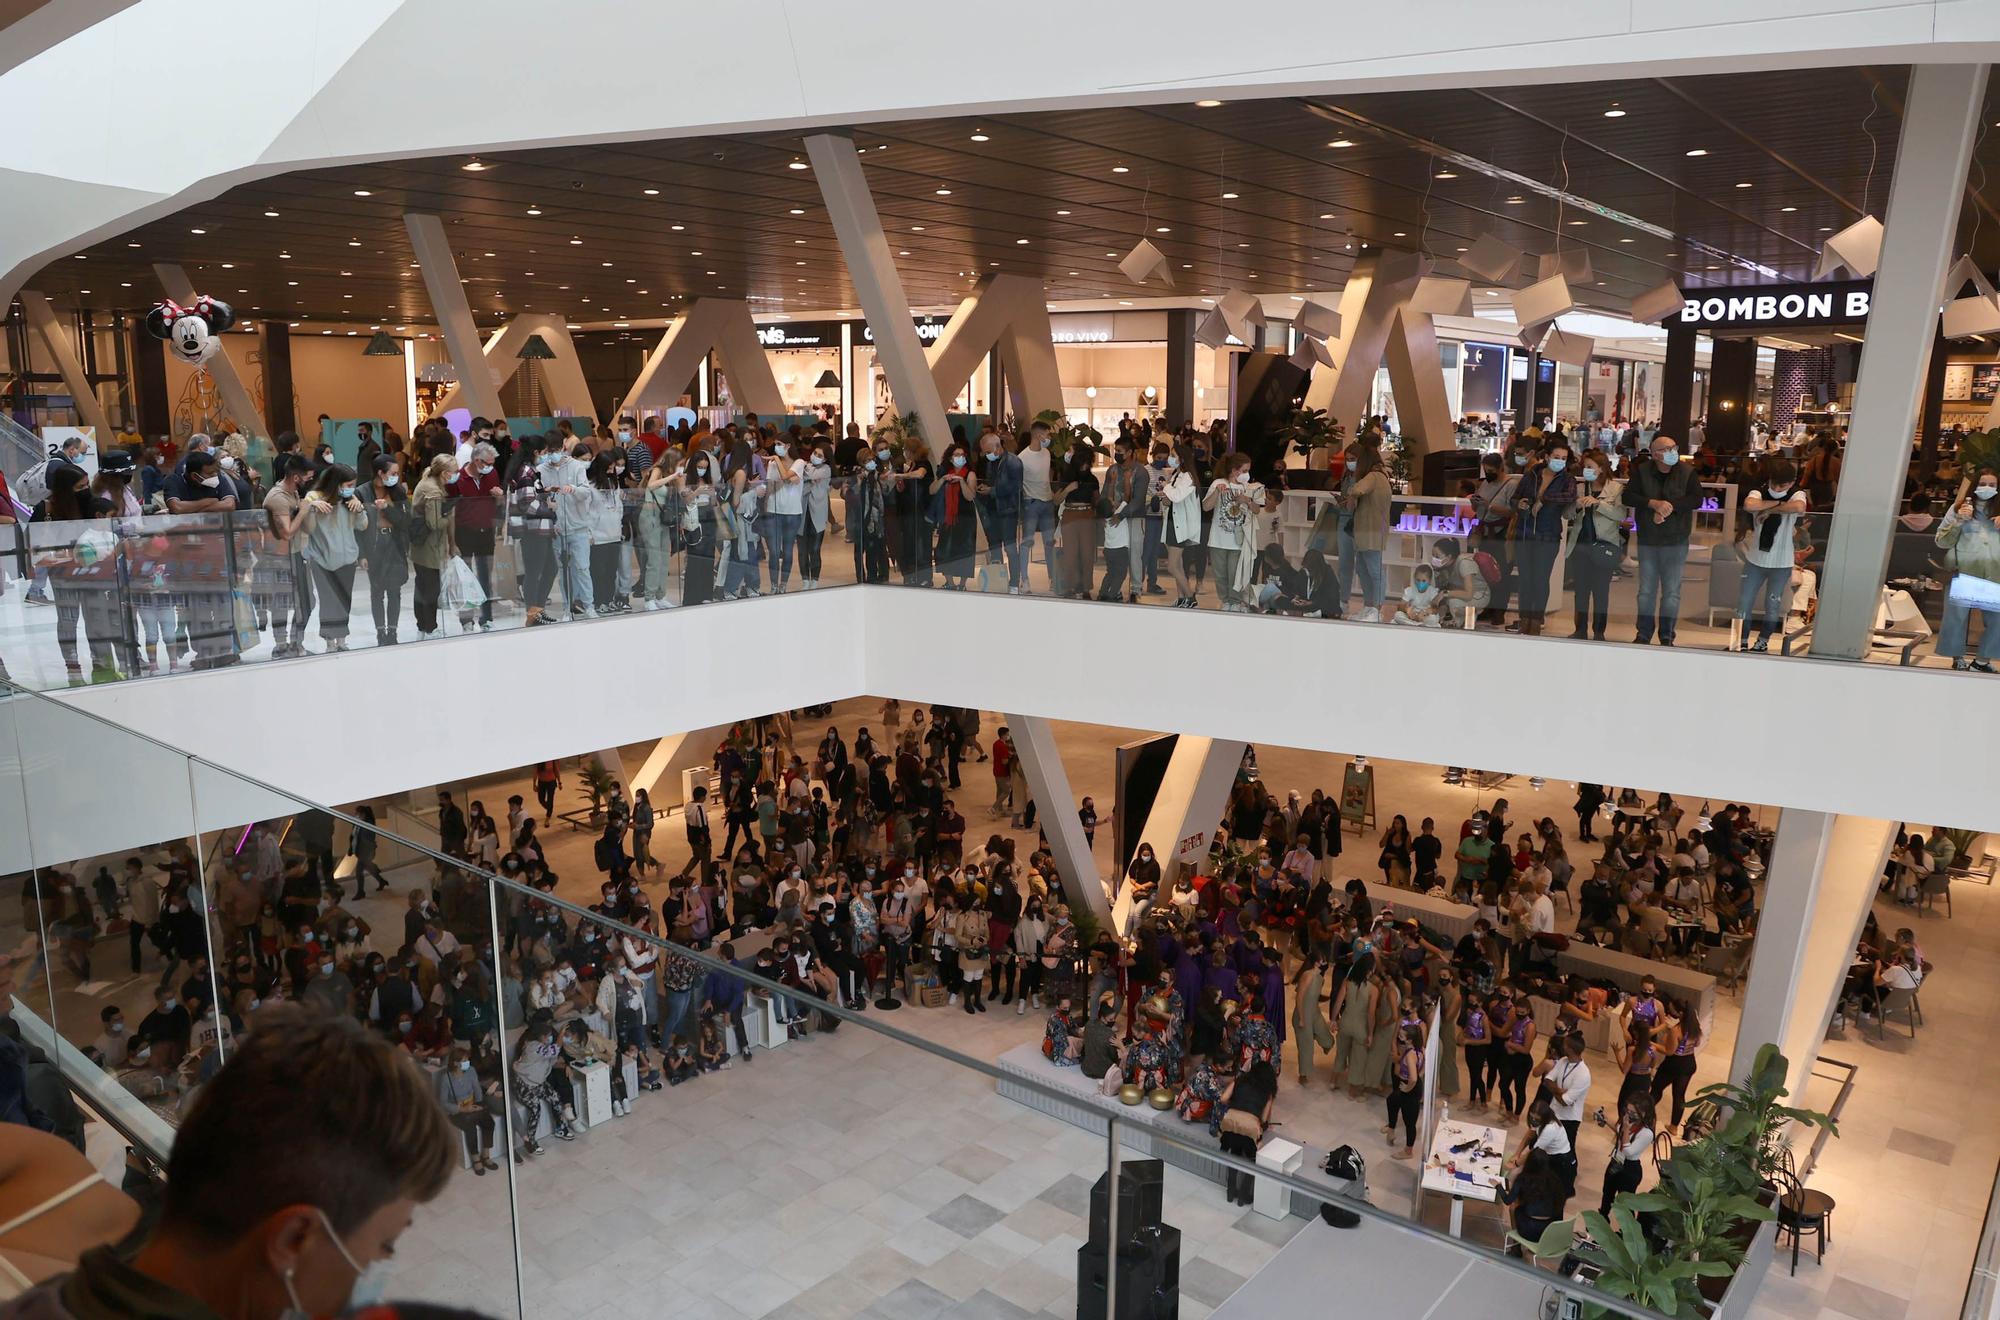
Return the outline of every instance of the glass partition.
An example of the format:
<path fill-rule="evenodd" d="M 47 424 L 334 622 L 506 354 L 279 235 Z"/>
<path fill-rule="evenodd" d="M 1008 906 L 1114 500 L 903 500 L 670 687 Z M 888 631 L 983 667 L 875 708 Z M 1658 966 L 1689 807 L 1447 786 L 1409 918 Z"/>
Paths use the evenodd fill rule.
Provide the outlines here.
<path fill-rule="evenodd" d="M 974 967 L 975 934 L 959 930 L 960 949 L 915 939 L 910 973 L 893 986 L 848 893 L 826 896 L 834 918 L 729 921 L 721 886 L 616 884 L 591 908 L 557 894 L 553 877 L 522 884 L 412 839 L 390 839 L 382 820 L 301 800 L 11 687 L 0 698 L 0 813 L 10 885 L 19 886 L 13 1013 L 25 1036 L 49 1023 L 63 1075 L 95 1104 L 141 1108 L 169 1142 L 177 1116 L 272 1001 L 299 1000 L 381 1029 L 429 1072 L 459 1131 L 461 1171 L 402 1239 L 387 1293 L 510 1317 L 664 1305 L 694 1313 L 1075 1314 L 1100 1291 L 1171 1288 L 1203 1311 L 1269 1315 L 1272 1289 L 1341 1289 L 1450 1288 L 1462 1277 L 1528 1297 L 1569 1288 L 1555 1273 L 1497 1255 L 1494 1230 L 1463 1233 L 1409 1212 L 1414 1171 L 1372 1157 L 1362 1192 L 1324 1174 L 1301 1114 L 1298 1159 L 1268 1140 L 1253 1160 L 1232 1155 L 1227 1119 L 1180 1109 L 1185 1096 L 1113 1095 L 1034 1044 L 1000 1045 L 1025 1016 L 898 1011 L 898 999 L 943 995 L 942 971 Z M 1070 1047 L 1062 999 L 1081 969 L 1058 967 L 1024 1034 Z M 93 881 L 101 857 L 112 877 L 88 929 L 64 876 Z M 1168 1172 L 1129 1206 L 1119 1169 L 1157 1158 Z M 121 1065 L 104 1039 L 107 1007 L 133 1019 Z M 1329 1200 L 1361 1217 L 1360 1230 L 1335 1229 L 1315 1216 Z M 143 926 L 136 976 L 122 919 Z M 1656 1314 L 1591 1292 L 1614 1315 Z M 1138 1079 L 1151 1058 L 1138 1048 L 1122 1059 Z"/>

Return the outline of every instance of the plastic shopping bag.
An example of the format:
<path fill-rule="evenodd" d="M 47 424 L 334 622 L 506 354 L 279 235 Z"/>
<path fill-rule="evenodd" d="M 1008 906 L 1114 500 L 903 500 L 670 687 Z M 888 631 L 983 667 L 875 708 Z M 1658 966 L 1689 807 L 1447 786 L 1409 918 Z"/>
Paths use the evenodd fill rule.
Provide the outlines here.
<path fill-rule="evenodd" d="M 443 571 L 440 587 L 440 604 L 446 607 L 463 610 L 473 609 L 485 604 L 487 597 L 474 572 L 461 556 L 453 556 Z"/>

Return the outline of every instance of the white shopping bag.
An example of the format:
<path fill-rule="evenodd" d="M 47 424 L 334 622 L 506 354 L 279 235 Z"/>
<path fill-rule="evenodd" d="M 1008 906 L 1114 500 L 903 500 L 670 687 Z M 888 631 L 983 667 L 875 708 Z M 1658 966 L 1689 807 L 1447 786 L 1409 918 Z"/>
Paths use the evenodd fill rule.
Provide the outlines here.
<path fill-rule="evenodd" d="M 461 556 L 453 556 L 443 571 L 440 587 L 440 604 L 444 607 L 464 610 L 477 608 L 486 602 L 486 594 L 473 571 Z"/>

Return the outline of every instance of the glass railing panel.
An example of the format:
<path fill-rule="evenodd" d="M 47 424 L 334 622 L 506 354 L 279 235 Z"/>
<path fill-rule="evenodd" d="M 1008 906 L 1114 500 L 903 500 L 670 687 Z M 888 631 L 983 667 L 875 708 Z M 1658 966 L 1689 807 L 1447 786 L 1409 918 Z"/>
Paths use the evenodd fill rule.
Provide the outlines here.
<path fill-rule="evenodd" d="M 454 1305 L 497 1317 L 519 1314 L 508 1114 L 504 1092 L 500 1006 L 513 993 L 501 975 L 490 885 L 475 871 L 404 843 L 393 850 L 362 819 L 320 808 L 197 761 L 189 774 L 213 905 L 214 972 L 224 1050 L 257 1032 L 259 1014 L 286 1002 L 354 1020 L 411 1056 L 453 1124 L 457 1172 L 398 1242 L 387 1289 L 390 1297 Z"/>

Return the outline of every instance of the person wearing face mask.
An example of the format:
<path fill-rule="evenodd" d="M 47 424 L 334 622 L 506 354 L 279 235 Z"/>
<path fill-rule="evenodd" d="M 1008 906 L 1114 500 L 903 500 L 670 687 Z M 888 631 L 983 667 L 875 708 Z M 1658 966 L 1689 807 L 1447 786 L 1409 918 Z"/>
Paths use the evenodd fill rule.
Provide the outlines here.
<path fill-rule="evenodd" d="M 346 651 L 356 567 L 361 557 L 361 539 L 370 523 L 370 513 L 357 494 L 354 471 L 334 463 L 321 470 L 313 486 L 301 502 L 297 521 L 301 557 L 310 571 L 319 613 L 319 633 L 328 651 Z"/>
<path fill-rule="evenodd" d="M 722 509 L 726 488 L 716 485 L 716 461 L 706 449 L 692 449 L 680 476 L 684 507 L 679 526 L 684 553 L 682 603 L 689 606 L 714 599 L 720 558 L 729 531 Z"/>
<path fill-rule="evenodd" d="M 469 457 L 447 489 L 452 499 L 452 525 L 455 548 L 472 568 L 487 598 L 477 610 L 477 623 L 482 632 L 492 630 L 493 562 L 498 522 L 506 492 L 497 470 L 497 450 L 483 439 L 471 446 Z M 458 614 L 461 631 L 470 631 L 474 612 L 462 608 Z"/>
<path fill-rule="evenodd" d="M 856 467 L 845 478 L 843 492 L 847 536 L 852 546 L 856 581 L 864 583 L 886 583 L 889 575 L 887 510 L 889 493 L 886 456 L 889 448 L 885 445 L 861 449 Z"/>
<path fill-rule="evenodd" d="M 1265 488 L 1250 478 L 1250 458 L 1245 454 L 1231 454 L 1221 460 L 1221 470 L 1202 499 L 1202 509 L 1214 511 L 1208 542 L 1209 555 L 1216 567 L 1216 589 L 1224 610 L 1231 612 L 1247 612 L 1245 593 L 1254 566 L 1256 522 L 1267 502 Z"/>
<path fill-rule="evenodd" d="M 1021 459 L 1009 450 L 1004 437 L 990 425 L 980 437 L 975 473 L 975 505 L 986 535 L 988 568 L 982 579 L 993 574 L 1005 559 L 1009 594 L 1019 594 L 1024 581 L 1025 567 L 1020 539 L 1024 472 Z"/>
<path fill-rule="evenodd" d="M 396 456 L 378 455 L 372 480 L 357 495 L 368 514 L 358 531 L 360 556 L 367 568 L 369 598 L 377 646 L 397 644 L 403 585 L 409 580 L 412 519 L 409 494 L 402 483 L 401 466 Z"/>
<path fill-rule="evenodd" d="M 1782 627 L 1793 566 L 1795 524 L 1807 508 L 1807 492 L 1797 484 L 1797 471 L 1792 461 L 1779 457 L 1766 464 L 1762 482 L 1744 494 L 1742 507 L 1748 518 L 1739 525 L 1737 546 L 1742 559 L 1742 581 L 1736 613 L 1740 650 L 1767 652 L 1771 636 Z M 1758 620 L 1756 641 L 1749 639 L 1751 618 Z"/>
<path fill-rule="evenodd" d="M 823 440 L 813 445 L 803 473 L 802 512 L 797 542 L 799 571 L 804 589 L 810 590 L 819 587 L 822 574 L 822 545 L 831 517 L 830 499 L 832 476 L 829 446 Z"/>
<path fill-rule="evenodd" d="M 622 449 L 610 448 L 595 456 L 587 466 L 587 480 L 591 496 L 588 575 L 592 616 L 615 614 L 625 607 L 618 590 L 624 546 L 622 484 L 625 461 Z"/>
<path fill-rule="evenodd" d="M 174 588 L 180 603 L 180 625 L 190 638 L 197 668 L 213 667 L 234 654 L 233 602 L 223 573 L 224 549 L 220 535 L 178 535 L 174 559 L 183 579 Z M 190 450 L 183 469 L 167 482 L 167 511 L 176 514 L 197 513 L 228 514 L 239 508 L 233 484 L 225 481 L 212 450 Z M 50 463 L 50 487 L 55 490 L 57 475 L 75 472 L 77 496 L 88 502 L 87 479 L 75 465 Z"/>
<path fill-rule="evenodd" d="M 1 1308 L 0 1315 L 19 1320 L 75 1320 L 133 1316 L 262 1320 L 336 1313 L 380 1298 L 397 1240 L 421 1204 L 441 1193 L 456 1161 L 454 1132 L 425 1075 L 397 1052 L 349 1022 L 319 1018 L 291 1007 L 260 1013 L 257 1033 L 245 1039 L 198 1095 L 178 1128 L 159 1218 L 137 1250 L 101 1247 L 82 1253 L 74 1271 L 51 1279 Z M 314 1085 L 300 1086 L 301 1059 L 311 1059 Z"/>
<path fill-rule="evenodd" d="M 1188 556 L 1198 551 L 1202 541 L 1203 494 L 1188 451 L 1159 443 L 1154 446 L 1156 477 L 1153 500 L 1161 509 L 1158 534 L 1167 568 L 1176 586 L 1176 608 L 1195 608 L 1197 604 L 1196 587 L 1192 584 L 1188 568 Z"/>
<path fill-rule="evenodd" d="M 1662 646 L 1672 646 L 1678 619 L 1682 578 L 1695 513 L 1702 499 L 1699 480 L 1691 464 L 1684 464 L 1675 438 L 1655 434 L 1650 445 L 1650 460 L 1633 464 L 1623 493 L 1636 523 L 1639 574 L 1635 642 L 1648 645 L 1657 635 Z"/>
<path fill-rule="evenodd" d="M 496 1125 L 494 1115 L 487 1110 L 483 1083 L 474 1073 L 470 1050 L 464 1045 L 454 1047 L 435 1079 L 436 1099 L 471 1155 L 473 1172 L 480 1176 L 499 1167 L 490 1157 Z"/>
<path fill-rule="evenodd" d="M 449 491 L 457 476 L 457 461 L 449 454 L 434 456 L 411 496 L 409 556 L 415 575 L 414 605 L 420 639 L 431 639 L 442 636 L 439 611 L 442 571 L 452 554 L 453 506 Z"/>
<path fill-rule="evenodd" d="M 913 435 L 904 441 L 899 463 L 884 463 L 890 473 L 887 486 L 888 514 L 887 522 L 889 553 L 904 586 L 930 586 L 933 566 L 933 530 L 929 519 L 930 491 L 937 474 L 926 442 Z"/>
<path fill-rule="evenodd" d="M 2000 656 L 2000 611 L 1967 600 L 1967 585 L 1990 600 L 1993 591 L 1989 584 L 2000 582 L 2000 527 L 1996 527 L 1996 509 L 2000 509 L 2000 473 L 1991 468 L 1980 468 L 1968 491 L 1950 508 L 1937 529 L 1936 544 L 1946 552 L 1946 564 L 1961 578 L 1977 580 L 1963 584 L 1955 578 L 1946 596 L 1935 654 L 1949 657 L 1954 670 L 1970 670 L 1987 674 L 1995 673 L 1993 661 Z M 1976 659 L 1967 660 L 1970 614 L 1976 609 L 1982 614 L 1982 633 Z"/>
<path fill-rule="evenodd" d="M 518 461 L 508 477 L 506 504 L 510 539 L 517 545 L 518 581 L 524 606 L 525 626 L 537 626 L 557 620 L 545 610 L 556 572 L 555 537 L 556 514 L 555 497 L 543 483 L 547 438 L 533 435 L 522 442 Z"/>
<path fill-rule="evenodd" d="M 678 450 L 664 449 L 659 460 L 649 467 L 636 510 L 636 540 L 640 561 L 639 597 L 642 609 L 650 612 L 676 605 L 668 595 L 674 556 L 686 535 L 682 522 L 688 510 L 685 481 Z"/>
<path fill-rule="evenodd" d="M 724 466 L 730 477 L 724 491 L 729 497 L 722 510 L 728 525 L 728 543 L 723 569 L 722 598 L 757 597 L 761 592 L 764 531 L 763 513 L 769 488 L 766 478 L 755 473 L 750 459 L 744 459 L 732 470 Z"/>
<path fill-rule="evenodd" d="M 568 609 L 556 613 L 558 619 L 565 611 L 570 619 L 596 617 L 592 603 L 593 580 L 591 569 L 592 544 L 598 516 L 598 489 L 592 484 L 588 447 L 577 441 L 571 449 L 558 439 L 543 455 L 540 465 L 540 488 L 551 501 L 554 523 L 551 545 L 555 576 L 559 577 Z M 550 621 L 550 611 L 543 609 L 542 622 Z"/>
<path fill-rule="evenodd" d="M 1359 576 L 1364 607 L 1355 617 L 1362 622 L 1380 622 L 1385 583 L 1382 559 L 1388 532 L 1391 489 L 1380 453 L 1381 436 L 1373 431 L 1362 434 L 1353 447 L 1352 465 L 1339 500 L 1344 511 L 1351 515 L 1351 527 L 1343 539 L 1339 572 L 1342 580 L 1341 603 L 1344 610 L 1348 598 L 1344 586 L 1350 575 Z M 1352 554 L 1347 552 L 1351 537 Z"/>
<path fill-rule="evenodd" d="M 1143 517 L 1149 486 L 1149 470 L 1136 459 L 1138 441 L 1134 436 L 1122 434 L 1113 446 L 1113 464 L 1105 473 L 1097 507 L 1103 532 L 1105 576 L 1097 594 L 1099 600 L 1138 603 L 1137 589 L 1143 570 L 1133 566 L 1134 550 L 1143 548 Z M 1140 530 L 1139 545 L 1134 545 L 1134 528 Z"/>
<path fill-rule="evenodd" d="M 1503 621 L 1513 585 L 1512 532 L 1517 508 L 1513 497 L 1520 478 L 1510 455 L 1491 451 L 1481 459 L 1481 478 L 1469 499 L 1477 519 L 1477 548 L 1489 554 L 1498 566 L 1499 580 L 1489 585 L 1488 601 L 1477 620 L 1497 628 Z"/>
<path fill-rule="evenodd" d="M 934 479 L 928 484 L 928 519 L 935 528 L 935 562 L 947 590 L 964 590 L 973 572 L 977 524 L 975 501 L 978 484 L 965 445 L 955 442 L 948 447 Z"/>
<path fill-rule="evenodd" d="M 772 590 L 781 594 L 788 589 L 792 575 L 794 551 L 797 544 L 804 513 L 804 487 L 807 463 L 805 454 L 794 452 L 791 442 L 781 439 L 772 446 L 764 475 L 767 492 L 758 530 L 767 546 Z"/>
<path fill-rule="evenodd" d="M 1021 587 L 1028 589 L 1028 571 L 1033 559 L 1035 540 L 1040 534 L 1052 594 L 1061 594 L 1064 588 L 1058 577 L 1058 526 L 1054 496 L 1059 473 L 1050 447 L 1051 431 L 1045 422 L 1035 422 L 1029 428 L 1028 445 L 1017 454 L 1021 467 L 1022 494 L 1021 551 Z"/>
<path fill-rule="evenodd" d="M 1578 465 L 1579 480 L 1575 503 L 1575 534 L 1567 562 L 1567 576 L 1574 593 L 1574 639 L 1604 640 L 1608 618 L 1610 585 L 1617 566 L 1623 556 L 1624 523 L 1629 513 L 1624 503 L 1625 482 L 1614 477 L 1612 457 L 1600 451 L 1585 452 Z"/>
<path fill-rule="evenodd" d="M 269 528 L 269 553 L 259 558 L 257 572 L 271 620 L 275 659 L 305 654 L 303 643 L 304 631 L 313 610 L 313 593 L 308 569 L 302 556 L 300 513 L 304 495 L 312 480 L 312 468 L 300 455 L 279 454 L 273 464 L 274 485 L 262 501 Z"/>
<path fill-rule="evenodd" d="M 1056 535 L 1058 558 L 1059 592 L 1074 599 L 1088 598 L 1094 575 L 1102 524 L 1097 503 L 1101 485 L 1094 470 L 1096 451 L 1080 437 L 1072 441 L 1070 449 L 1057 466 L 1054 500 L 1060 514 Z"/>
<path fill-rule="evenodd" d="M 1577 496 L 1577 482 L 1570 468 L 1573 455 L 1566 441 L 1554 440 L 1532 463 L 1515 486 L 1514 556 L 1519 586 L 1519 630 L 1525 635 L 1540 635 L 1545 620 L 1553 566 L 1564 540 Z"/>

